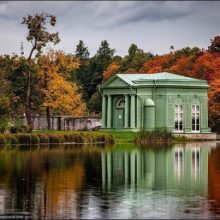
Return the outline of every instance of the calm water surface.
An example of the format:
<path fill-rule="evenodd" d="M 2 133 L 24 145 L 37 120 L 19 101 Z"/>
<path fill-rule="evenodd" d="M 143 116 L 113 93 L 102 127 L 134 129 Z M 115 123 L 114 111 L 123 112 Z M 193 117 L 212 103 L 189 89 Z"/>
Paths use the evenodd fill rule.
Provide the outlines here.
<path fill-rule="evenodd" d="M 112 147 L 88 146 L 75 147 L 70 145 L 62 146 L 36 147 L 31 149 L 26 147 L 18 149 L 0 148 L 0 213 L 16 212 L 28 212 L 35 219 L 67 219 L 121 218 L 125 219 L 134 218 L 170 218 L 205 218 L 220 218 L 220 143 L 212 142 L 202 143 L 180 144 L 167 147 L 161 147 L 128 145 L 116 145 Z"/>

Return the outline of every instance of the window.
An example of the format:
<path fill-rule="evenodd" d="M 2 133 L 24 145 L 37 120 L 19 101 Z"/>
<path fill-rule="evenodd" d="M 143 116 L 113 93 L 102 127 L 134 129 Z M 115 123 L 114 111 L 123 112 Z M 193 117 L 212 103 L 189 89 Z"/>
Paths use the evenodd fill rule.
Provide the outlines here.
<path fill-rule="evenodd" d="M 183 148 L 178 148 L 180 147 L 174 149 L 174 165 L 175 175 L 177 178 L 178 182 L 179 182 L 183 175 L 184 171 L 184 161 Z"/>
<path fill-rule="evenodd" d="M 119 98 L 117 101 L 117 107 L 120 108 L 124 108 L 125 106 L 125 98 L 123 97 L 124 98 Z"/>
<path fill-rule="evenodd" d="M 192 131 L 200 131 L 200 112 L 199 105 L 192 105 Z"/>
<path fill-rule="evenodd" d="M 176 105 L 175 106 L 175 131 L 183 131 L 183 105 L 178 104 Z"/>
<path fill-rule="evenodd" d="M 193 148 L 191 154 L 192 152 L 191 168 L 192 169 L 191 174 L 194 179 L 197 179 L 199 177 L 200 173 L 200 149 L 198 148 Z"/>

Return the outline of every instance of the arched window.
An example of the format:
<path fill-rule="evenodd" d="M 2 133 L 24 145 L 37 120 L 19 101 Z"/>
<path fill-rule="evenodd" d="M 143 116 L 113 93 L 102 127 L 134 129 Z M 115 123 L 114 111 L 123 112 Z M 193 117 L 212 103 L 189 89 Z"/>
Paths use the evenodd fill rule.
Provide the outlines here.
<path fill-rule="evenodd" d="M 118 108 L 124 108 L 125 106 L 125 99 L 126 98 L 122 97 L 118 99 L 116 105 Z"/>

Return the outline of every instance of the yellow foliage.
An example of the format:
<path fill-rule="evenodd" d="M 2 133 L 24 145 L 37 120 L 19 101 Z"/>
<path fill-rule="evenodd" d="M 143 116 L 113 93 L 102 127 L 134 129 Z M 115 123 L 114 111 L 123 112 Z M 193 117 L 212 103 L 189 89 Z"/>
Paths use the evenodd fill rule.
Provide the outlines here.
<path fill-rule="evenodd" d="M 48 107 L 57 113 L 62 114 L 66 114 L 77 117 L 82 115 L 86 109 L 86 105 L 82 100 L 81 95 L 78 90 L 77 85 L 67 80 L 69 72 L 70 71 L 78 68 L 79 64 L 78 60 L 74 57 L 69 55 L 65 55 L 62 51 L 56 51 L 50 50 L 47 54 L 42 56 L 39 60 L 39 64 L 40 68 L 38 72 L 38 76 L 44 100 L 43 101 L 43 107 Z"/>

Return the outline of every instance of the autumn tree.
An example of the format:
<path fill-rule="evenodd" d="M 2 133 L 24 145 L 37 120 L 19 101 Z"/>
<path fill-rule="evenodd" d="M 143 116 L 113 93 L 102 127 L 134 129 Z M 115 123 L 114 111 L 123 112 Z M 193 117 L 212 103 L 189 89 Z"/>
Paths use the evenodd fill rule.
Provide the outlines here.
<path fill-rule="evenodd" d="M 217 79 L 210 83 L 209 96 L 209 123 L 213 130 L 219 132 L 220 132 L 220 79 Z"/>
<path fill-rule="evenodd" d="M 78 59 L 71 55 L 66 54 L 61 51 L 55 51 L 51 50 L 45 55 L 39 57 L 39 66 L 40 66 L 38 74 L 39 81 L 42 94 L 43 98 L 43 106 L 46 110 L 47 119 L 48 125 L 48 129 L 52 128 L 51 127 L 50 118 L 51 112 L 58 114 L 66 114 L 74 116 L 79 116 L 83 114 L 86 108 L 86 107 L 81 98 L 81 94 L 78 91 L 77 84 L 69 81 L 68 80 L 71 71 L 79 67 Z"/>
<path fill-rule="evenodd" d="M 32 47 L 29 54 L 28 59 L 29 69 L 27 73 L 27 79 L 26 100 L 26 114 L 28 125 L 32 126 L 31 115 L 31 86 L 32 80 L 31 63 L 32 57 L 34 53 L 35 52 L 37 52 L 35 56 L 39 56 L 41 54 L 42 50 L 48 43 L 52 42 L 53 44 L 57 44 L 60 40 L 58 36 L 58 32 L 56 33 L 51 33 L 46 30 L 48 24 L 51 26 L 55 26 L 56 22 L 56 17 L 47 13 L 42 13 L 33 15 L 28 15 L 27 17 L 23 17 L 23 19 L 22 24 L 23 24 L 27 27 L 28 31 L 27 37 L 27 41 L 31 42 Z"/>
<path fill-rule="evenodd" d="M 107 68 L 103 73 L 103 78 L 104 82 L 106 80 L 115 74 L 119 73 L 120 71 L 120 67 L 121 67 L 119 63 L 120 62 L 114 61 L 107 67 Z"/>

